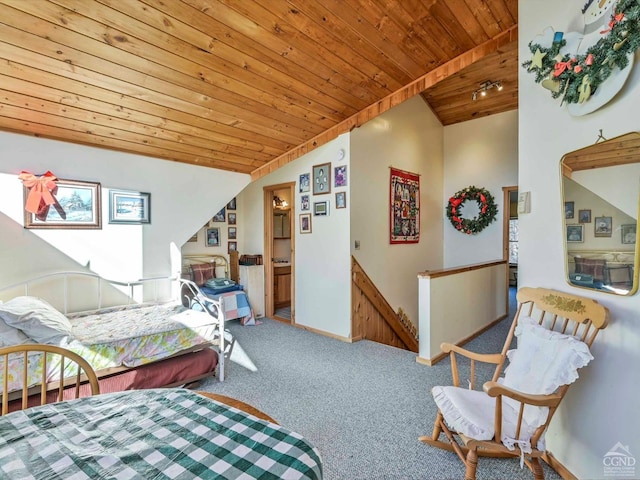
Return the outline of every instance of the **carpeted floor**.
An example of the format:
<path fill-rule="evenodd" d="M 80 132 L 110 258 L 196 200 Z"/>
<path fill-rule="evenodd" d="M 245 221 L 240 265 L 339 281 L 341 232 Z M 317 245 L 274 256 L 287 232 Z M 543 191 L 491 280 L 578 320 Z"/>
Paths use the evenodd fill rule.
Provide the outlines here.
<path fill-rule="evenodd" d="M 450 385 L 450 368 L 447 360 L 429 368 L 416 362 L 413 353 L 367 341 L 349 344 L 265 318 L 261 325 L 244 327 L 230 321 L 229 329 L 237 339 L 224 383 L 210 378 L 198 388 L 227 395 L 249 403 L 269 414 L 282 425 L 306 436 L 322 454 L 325 480 L 419 479 L 460 479 L 464 477 L 463 465 L 454 454 L 430 447 L 418 441 L 418 436 L 431 433 L 436 411 L 430 392 L 432 385 Z M 518 458 L 512 460 L 480 458 L 477 479 L 506 480 L 531 479 L 533 474 L 525 467 L 521 471 Z M 507 319 L 471 343 L 469 347 L 477 351 L 495 352 L 500 350 L 510 323 Z M 561 478 L 545 465 L 545 475 L 548 480 Z"/>

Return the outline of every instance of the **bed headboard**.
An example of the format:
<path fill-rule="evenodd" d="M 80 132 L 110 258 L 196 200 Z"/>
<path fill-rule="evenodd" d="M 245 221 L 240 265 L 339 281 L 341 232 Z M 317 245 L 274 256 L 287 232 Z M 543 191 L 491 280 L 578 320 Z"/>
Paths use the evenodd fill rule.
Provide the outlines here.
<path fill-rule="evenodd" d="M 635 251 L 632 250 L 628 251 L 593 250 L 592 250 L 568 250 L 568 261 L 570 265 L 575 264 L 575 258 L 578 257 L 594 260 L 604 260 L 608 264 L 620 265 L 627 264 L 634 265 L 635 255 Z"/>
<path fill-rule="evenodd" d="M 177 277 L 157 277 L 147 278 L 131 281 L 119 281 L 106 279 L 93 272 L 81 271 L 61 271 L 41 275 L 6 286 L 0 287 L 0 301 L 8 301 L 15 297 L 25 295 L 42 298 L 63 314 L 81 312 L 109 307 L 148 303 L 160 303 L 171 301 L 176 295 L 175 286 Z"/>
<path fill-rule="evenodd" d="M 191 274 L 190 265 L 207 264 L 215 263 L 215 274 L 217 278 L 230 278 L 229 263 L 225 256 L 214 254 L 191 254 L 182 256 L 182 269 L 181 273 L 183 278 L 191 279 Z"/>

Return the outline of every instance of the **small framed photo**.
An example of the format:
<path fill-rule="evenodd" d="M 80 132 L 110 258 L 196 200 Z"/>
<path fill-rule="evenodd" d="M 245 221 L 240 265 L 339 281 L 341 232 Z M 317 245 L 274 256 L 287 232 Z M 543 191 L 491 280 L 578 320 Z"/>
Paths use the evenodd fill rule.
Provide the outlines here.
<path fill-rule="evenodd" d="M 132 192 L 124 191 L 110 190 L 109 201 L 109 224 L 117 223 L 132 224 L 150 223 L 150 193 Z"/>
<path fill-rule="evenodd" d="M 313 166 L 313 187 L 312 192 L 314 195 L 327 194 L 331 192 L 331 163 L 326 163 Z"/>
<path fill-rule="evenodd" d="M 223 207 L 220 211 L 213 216 L 212 221 L 215 222 L 225 222 L 226 218 L 226 214 L 225 207 Z"/>
<path fill-rule="evenodd" d="M 33 213 L 24 209 L 24 227 L 28 229 L 102 229 L 101 206 L 101 187 L 99 183 L 59 179 L 55 184 L 56 188 L 54 196 L 54 203 L 39 209 L 37 213 Z M 24 202 L 25 208 L 33 203 L 37 209 L 40 197 L 36 196 L 35 186 L 32 190 L 24 186 Z"/>
<path fill-rule="evenodd" d="M 237 242 L 235 241 L 229 241 L 228 244 L 228 253 L 231 253 L 237 251 Z"/>
<path fill-rule="evenodd" d="M 236 197 L 235 197 L 227 204 L 226 209 L 229 210 L 236 210 Z"/>
<path fill-rule="evenodd" d="M 584 225 L 566 225 L 566 241 L 569 243 L 576 243 L 584 241 Z"/>
<path fill-rule="evenodd" d="M 578 219 L 579 223 L 590 223 L 592 222 L 591 215 L 591 210 L 589 209 L 581 209 L 580 211 L 579 209 Z"/>
<path fill-rule="evenodd" d="M 207 247 L 220 247 L 220 230 L 217 226 L 212 228 L 207 228 L 206 231 L 205 241 Z"/>
<path fill-rule="evenodd" d="M 566 201 L 568 202 L 564 202 L 565 212 L 565 219 L 573 219 L 574 217 L 574 202 L 572 201 Z"/>
<path fill-rule="evenodd" d="M 228 239 L 231 240 L 235 240 L 237 237 L 237 228 L 235 227 L 228 227 Z"/>
<path fill-rule="evenodd" d="M 315 202 L 314 205 L 314 216 L 327 216 L 329 213 L 329 202 L 327 201 L 324 201 L 320 202 Z"/>
<path fill-rule="evenodd" d="M 228 224 L 231 225 L 236 225 L 236 213 L 231 213 L 231 211 L 228 215 Z"/>
<path fill-rule="evenodd" d="M 306 211 L 310 210 L 310 199 L 309 195 L 302 195 L 301 198 L 301 209 L 302 211 Z"/>
<path fill-rule="evenodd" d="M 310 212 L 305 214 L 301 214 L 299 215 L 300 227 L 300 233 L 303 234 L 311 233 L 312 232 L 311 221 L 311 216 Z"/>
<path fill-rule="evenodd" d="M 336 204 L 335 208 L 337 209 L 346 208 L 346 192 L 337 192 L 335 195 L 336 199 L 335 200 Z"/>
<path fill-rule="evenodd" d="M 337 187 L 347 186 L 347 168 L 348 167 L 345 165 L 334 167 L 334 186 Z"/>
<path fill-rule="evenodd" d="M 310 191 L 310 174 L 308 173 L 304 173 L 299 176 L 299 193 L 305 193 Z"/>
<path fill-rule="evenodd" d="M 594 222 L 594 237 L 612 237 L 612 217 L 606 216 L 601 217 L 595 217 Z"/>
<path fill-rule="evenodd" d="M 625 224 L 621 225 L 622 239 L 622 244 L 636 244 L 636 224 Z"/>

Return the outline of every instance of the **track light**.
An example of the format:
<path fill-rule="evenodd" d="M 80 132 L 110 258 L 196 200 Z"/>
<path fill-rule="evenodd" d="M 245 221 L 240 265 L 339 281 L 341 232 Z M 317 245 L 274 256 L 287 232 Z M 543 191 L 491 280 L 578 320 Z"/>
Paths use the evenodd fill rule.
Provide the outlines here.
<path fill-rule="evenodd" d="M 476 101 L 479 93 L 484 98 L 487 94 L 488 90 L 495 88 L 500 92 L 503 88 L 501 81 L 490 81 L 488 80 L 480 84 L 480 87 L 472 92 L 472 101 Z"/>

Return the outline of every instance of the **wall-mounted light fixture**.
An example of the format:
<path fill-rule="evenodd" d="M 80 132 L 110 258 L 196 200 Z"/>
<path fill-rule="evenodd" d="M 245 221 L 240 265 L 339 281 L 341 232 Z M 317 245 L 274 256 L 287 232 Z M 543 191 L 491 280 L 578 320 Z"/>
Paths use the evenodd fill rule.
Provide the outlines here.
<path fill-rule="evenodd" d="M 281 197 L 275 196 L 273 198 L 273 207 L 279 209 L 286 209 L 288 205 L 288 202 L 285 202 L 287 201 L 279 198 Z"/>
<path fill-rule="evenodd" d="M 472 101 L 476 101 L 479 95 L 483 97 L 486 96 L 488 90 L 495 88 L 500 92 L 503 88 L 501 81 L 490 81 L 488 80 L 482 83 L 481 83 L 479 88 L 472 93 Z"/>

